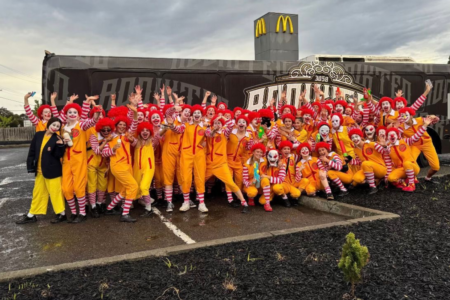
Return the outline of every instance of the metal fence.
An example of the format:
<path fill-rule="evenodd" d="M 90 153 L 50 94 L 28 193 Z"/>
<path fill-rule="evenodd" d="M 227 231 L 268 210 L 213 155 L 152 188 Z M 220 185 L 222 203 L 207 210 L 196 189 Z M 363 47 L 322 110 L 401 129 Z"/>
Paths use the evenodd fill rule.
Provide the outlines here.
<path fill-rule="evenodd" d="M 35 127 L 33 126 L 32 127 L 28 127 L 6 128 L 0 128 L 0 142 L 27 142 L 25 141 L 31 142 L 35 133 Z"/>

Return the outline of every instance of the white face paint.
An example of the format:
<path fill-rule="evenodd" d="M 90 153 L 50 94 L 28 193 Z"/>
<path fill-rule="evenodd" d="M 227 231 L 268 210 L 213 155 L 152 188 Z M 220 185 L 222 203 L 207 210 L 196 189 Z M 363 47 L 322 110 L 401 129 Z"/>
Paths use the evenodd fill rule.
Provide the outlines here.
<path fill-rule="evenodd" d="M 187 108 L 182 111 L 182 115 L 186 118 L 189 118 L 191 113 L 191 110 L 188 108 Z"/>
<path fill-rule="evenodd" d="M 305 114 L 304 116 L 303 114 L 303 119 L 304 119 L 307 124 L 311 119 L 312 118 L 310 114 Z"/>
<path fill-rule="evenodd" d="M 220 104 L 218 105 L 218 109 L 223 110 L 227 109 L 225 107 L 225 105 L 221 104 Z"/>
<path fill-rule="evenodd" d="M 308 148 L 307 147 L 303 147 L 301 150 L 301 155 L 304 157 L 306 157 L 310 155 L 310 152 Z"/>
<path fill-rule="evenodd" d="M 400 123 L 404 123 L 409 121 L 411 117 L 412 116 L 408 113 L 410 112 L 406 112 L 401 114 L 400 115 L 398 119 Z"/>
<path fill-rule="evenodd" d="M 214 117 L 215 113 L 215 112 L 214 108 L 209 108 L 207 111 L 207 115 L 210 120 L 212 117 Z"/>
<path fill-rule="evenodd" d="M 151 121 L 153 125 L 159 126 L 160 122 L 161 124 L 161 119 L 159 114 L 153 114 L 151 117 Z"/>
<path fill-rule="evenodd" d="M 54 122 L 48 126 L 49 129 L 51 133 L 54 133 L 60 130 L 61 125 L 60 122 Z"/>
<path fill-rule="evenodd" d="M 70 108 L 67 112 L 67 117 L 72 120 L 76 120 L 78 117 L 78 110 L 74 108 Z"/>
<path fill-rule="evenodd" d="M 323 125 L 319 128 L 319 132 L 322 137 L 328 136 L 330 131 L 330 128 L 328 126 L 324 125 Z"/>
<path fill-rule="evenodd" d="M 333 128 L 336 129 L 338 129 L 339 128 L 341 124 L 339 123 L 341 122 L 339 117 L 335 115 L 336 116 L 333 116 L 331 120 Z"/>
<path fill-rule="evenodd" d="M 51 118 L 52 114 L 51 115 L 51 110 L 47 108 L 45 108 L 44 110 L 43 108 L 42 116 L 43 120 L 47 121 Z"/>
<path fill-rule="evenodd" d="M 365 132 L 366 137 L 370 139 L 372 139 L 374 137 L 376 130 L 375 132 L 375 127 L 371 125 L 367 125 L 369 126 L 366 126 L 364 130 Z"/>
<path fill-rule="evenodd" d="M 267 154 L 267 159 L 269 163 L 270 166 L 274 167 L 278 166 L 278 163 L 279 155 L 277 150 L 270 150 Z"/>
<path fill-rule="evenodd" d="M 243 119 L 239 119 L 237 123 L 238 128 L 241 129 L 241 130 L 246 128 L 247 126 L 247 122 Z"/>
<path fill-rule="evenodd" d="M 361 141 L 361 137 L 357 134 L 353 134 L 351 137 L 352 142 L 356 145 L 360 143 Z"/>
<path fill-rule="evenodd" d="M 145 117 L 143 112 L 138 112 L 138 123 L 142 123 L 140 122 L 144 121 L 144 119 Z"/>
<path fill-rule="evenodd" d="M 236 110 L 235 115 L 236 120 L 242 113 L 240 110 Z"/>
<path fill-rule="evenodd" d="M 193 120 L 196 122 L 200 121 L 202 117 L 202 114 L 200 110 L 195 110 L 192 115 L 193 116 Z"/>
<path fill-rule="evenodd" d="M 396 133 L 394 132 L 389 132 L 388 137 L 388 139 L 391 144 L 395 144 L 398 138 Z"/>
<path fill-rule="evenodd" d="M 382 108 L 385 113 L 388 113 L 390 111 L 391 107 L 390 103 L 388 101 L 384 101 L 383 103 L 382 101 Z"/>
<path fill-rule="evenodd" d="M 402 102 L 404 101 L 397 101 L 396 104 L 396 109 L 399 110 L 405 107 L 404 103 Z"/>
<path fill-rule="evenodd" d="M 340 104 L 336 104 L 336 109 L 335 107 L 336 112 L 343 113 L 344 109 L 344 107 Z"/>

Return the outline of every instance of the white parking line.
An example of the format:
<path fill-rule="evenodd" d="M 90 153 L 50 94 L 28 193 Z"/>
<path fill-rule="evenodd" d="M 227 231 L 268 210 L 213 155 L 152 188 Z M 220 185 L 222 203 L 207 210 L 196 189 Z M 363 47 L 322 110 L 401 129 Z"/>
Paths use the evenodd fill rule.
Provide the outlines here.
<path fill-rule="evenodd" d="M 170 230 L 178 237 L 183 240 L 186 244 L 193 244 L 197 242 L 191 238 L 186 234 L 183 232 L 176 226 L 170 221 L 162 215 L 162 214 L 157 208 L 153 207 L 152 208 L 153 212 L 158 215 L 161 220 L 166 227 Z"/>

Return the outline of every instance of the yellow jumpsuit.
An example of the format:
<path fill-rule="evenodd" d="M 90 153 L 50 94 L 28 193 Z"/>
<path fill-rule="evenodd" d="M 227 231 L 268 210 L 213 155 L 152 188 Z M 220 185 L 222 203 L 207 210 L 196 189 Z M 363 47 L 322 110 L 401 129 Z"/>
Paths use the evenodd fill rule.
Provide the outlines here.
<path fill-rule="evenodd" d="M 303 167 L 302 174 L 302 178 L 299 184 L 300 186 L 304 186 L 307 194 L 311 196 L 315 194 L 317 190 L 325 190 L 321 183 L 319 176 L 319 170 L 317 162 L 317 157 L 311 157 L 307 160 L 303 159 L 297 163 L 297 168 Z"/>
<path fill-rule="evenodd" d="M 270 187 L 270 197 L 269 201 L 271 201 L 274 195 L 280 196 L 284 194 L 284 188 L 282 182 L 284 179 L 285 171 L 281 170 L 277 167 L 273 167 L 269 165 L 266 160 L 260 164 L 260 173 L 271 177 L 272 181 L 278 183 L 271 183 L 271 180 L 267 178 L 261 178 L 261 188 L 264 190 L 265 187 Z M 259 203 L 263 205 L 266 204 L 266 197 L 263 192 L 263 195 L 259 199 Z"/>
<path fill-rule="evenodd" d="M 366 141 L 361 149 L 357 147 L 353 148 L 355 153 L 361 162 L 361 169 L 354 174 L 353 179 L 354 184 L 362 184 L 366 179 L 365 173 L 373 173 L 376 179 L 382 179 L 386 176 L 387 170 L 386 165 L 383 157 L 383 153 L 381 153 L 376 149 L 376 145 L 374 142 L 370 142 Z"/>
<path fill-rule="evenodd" d="M 392 160 L 393 166 L 393 171 L 389 174 L 388 179 L 389 182 L 397 182 L 398 180 L 406 178 L 407 174 L 405 173 L 410 170 L 413 170 L 415 177 L 420 172 L 420 168 L 417 163 L 412 151 L 411 147 L 403 140 L 399 140 L 397 144 L 390 147 L 390 156 Z"/>
<path fill-rule="evenodd" d="M 95 193 L 97 193 L 97 202 L 103 202 L 105 193 L 107 189 L 108 183 L 108 168 L 107 159 L 102 156 L 98 149 L 99 144 L 102 139 L 96 131 L 94 127 L 90 127 L 86 132 L 87 146 L 87 165 L 88 163 L 87 172 L 88 176 L 87 183 L 87 192 L 89 196 L 91 204 L 93 204 L 92 202 L 91 195 L 94 194 L 93 199 L 95 204 Z M 94 146 L 94 150 L 91 140 L 95 141 Z"/>
<path fill-rule="evenodd" d="M 243 162 L 245 161 L 245 157 L 249 149 L 248 144 L 249 146 L 250 133 L 246 132 L 246 135 L 240 139 L 237 135 L 237 129 L 233 129 L 231 133 L 228 138 L 226 153 L 227 153 L 227 160 L 228 166 L 236 184 L 242 190 L 243 182 Z M 227 192 L 231 191 L 228 186 L 226 188 Z"/>
<path fill-rule="evenodd" d="M 135 150 L 134 157 L 134 165 L 133 169 L 134 173 L 134 178 L 139 186 L 137 194 L 137 198 L 140 198 L 142 196 L 148 196 L 150 187 L 155 173 L 155 159 L 153 147 L 151 141 L 146 142 L 148 143 L 142 145 L 138 145 Z"/>
<path fill-rule="evenodd" d="M 284 190 L 284 194 L 288 195 L 289 194 L 290 194 L 292 198 L 296 198 L 300 197 L 301 193 L 304 189 L 304 187 L 300 187 L 300 191 L 299 188 L 299 182 L 296 182 L 296 157 L 294 154 L 290 154 L 290 158 L 282 158 L 281 160 L 286 166 L 286 175 L 284 180 L 282 184 Z"/>
<path fill-rule="evenodd" d="M 339 158 L 344 159 L 344 153 L 346 153 L 350 156 L 354 158 L 356 156 L 355 155 L 352 142 L 348 134 L 348 127 L 344 126 L 342 126 L 337 130 L 332 129 L 332 135 L 333 141 L 336 151 L 336 153 L 341 157 Z M 350 169 L 353 174 L 357 172 L 361 168 L 357 165 L 354 165 L 348 164 Z"/>

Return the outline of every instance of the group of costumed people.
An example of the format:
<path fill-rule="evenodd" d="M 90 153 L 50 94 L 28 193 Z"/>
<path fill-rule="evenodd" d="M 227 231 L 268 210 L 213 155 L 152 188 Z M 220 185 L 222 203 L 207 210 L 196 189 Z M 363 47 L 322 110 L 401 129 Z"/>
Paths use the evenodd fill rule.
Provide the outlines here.
<path fill-rule="evenodd" d="M 142 89 L 137 85 L 126 106 L 116 106 L 116 96 L 111 94 L 111 109 L 107 112 L 95 102 L 99 96 L 86 96 L 82 106 L 73 102 L 79 97 L 74 94 L 60 112 L 55 105 L 56 93 L 51 94 L 51 105 L 40 105 L 36 117 L 27 102 L 32 93 L 25 95 L 25 112 L 37 130 L 30 147 L 27 162 L 28 172 L 35 173 L 36 177 L 30 211 L 16 223 L 21 224 L 36 222 L 36 215 L 46 214 L 49 195 L 56 217 L 51 223 L 67 222 L 78 223 L 85 221 L 88 209 L 93 218 L 103 215 L 120 215 L 121 222 L 136 222 L 129 214 L 135 200 L 146 208 L 142 217 L 152 216 L 152 204 L 162 206 L 171 213 L 174 209 L 173 198 L 182 198 L 181 213 L 196 207 L 201 212 L 206 214 L 205 195 L 210 196 L 216 181 L 222 181 L 230 207 L 242 207 L 242 213 L 249 212 L 249 207 L 259 202 L 268 213 L 272 211 L 272 200 L 276 197 L 285 207 L 298 206 L 301 194 L 308 196 L 325 195 L 327 200 L 334 200 L 332 186 L 336 189 L 335 196 L 343 197 L 358 185 L 368 185 L 370 194 L 377 193 L 379 185 L 390 186 L 409 192 L 414 192 L 420 168 L 416 161 L 422 152 L 431 166 L 425 180 L 432 182 L 432 177 L 440 168 L 437 154 L 426 128 L 440 119 L 432 115 L 417 118 L 416 113 L 433 86 L 427 81 L 424 93 L 410 106 L 400 90 L 393 99 L 385 96 L 375 102 L 369 90 L 364 89 L 364 99 L 345 100 L 340 90 L 336 90 L 336 98 L 327 100 L 318 85 L 314 86 L 316 98 L 312 102 L 305 98 L 306 90 L 300 94 L 298 107 L 287 104 L 286 93 L 282 92 L 278 103 L 272 98 L 268 107 L 257 111 L 250 111 L 237 107 L 230 111 L 224 102 L 217 103 L 217 96 L 205 91 L 203 103 L 192 105 L 184 104 L 184 99 L 164 86 L 154 96 L 156 104 L 142 104 Z M 71 211 L 70 219 L 65 214 L 65 200 Z M 107 206 L 107 194 L 110 200 Z"/>

